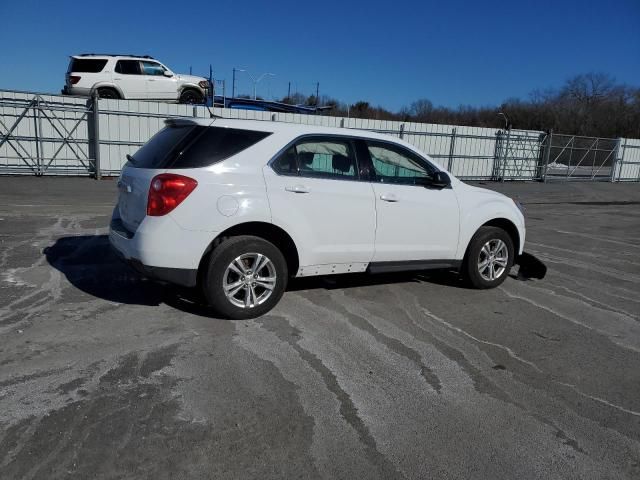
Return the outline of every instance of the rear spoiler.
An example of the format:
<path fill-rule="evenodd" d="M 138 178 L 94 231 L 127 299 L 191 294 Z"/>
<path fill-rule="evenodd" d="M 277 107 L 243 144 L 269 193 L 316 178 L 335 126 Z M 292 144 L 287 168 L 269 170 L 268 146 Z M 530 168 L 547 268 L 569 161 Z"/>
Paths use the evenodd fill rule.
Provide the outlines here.
<path fill-rule="evenodd" d="M 216 119 L 221 117 L 216 116 L 212 118 L 210 122 L 206 124 L 202 124 L 202 120 L 206 120 L 207 119 L 200 118 L 182 117 L 165 119 L 164 123 L 167 127 L 176 126 L 192 126 L 197 125 L 211 127 Z"/>

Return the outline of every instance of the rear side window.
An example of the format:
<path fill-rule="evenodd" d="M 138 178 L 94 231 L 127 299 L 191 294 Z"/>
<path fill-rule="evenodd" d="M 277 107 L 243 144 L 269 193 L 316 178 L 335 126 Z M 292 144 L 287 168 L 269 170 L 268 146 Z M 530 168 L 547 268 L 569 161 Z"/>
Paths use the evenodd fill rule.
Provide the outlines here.
<path fill-rule="evenodd" d="M 107 59 L 84 59 L 72 58 L 70 62 L 69 68 L 69 72 L 96 73 L 101 72 L 107 63 Z"/>
<path fill-rule="evenodd" d="M 336 137 L 314 137 L 312 138 L 304 138 L 288 149 L 275 159 L 272 164 L 272 168 L 279 174 L 342 179 L 358 179 L 358 169 L 355 155 L 350 141 Z"/>
<path fill-rule="evenodd" d="M 115 71 L 121 74 L 138 75 L 142 74 L 139 61 L 135 60 L 119 60 L 116 64 Z"/>
<path fill-rule="evenodd" d="M 239 153 L 262 140 L 272 133 L 219 127 L 190 126 L 169 126 L 159 132 L 135 153 L 133 166 L 139 168 L 165 168 L 176 169 L 205 167 L 219 162 Z"/>

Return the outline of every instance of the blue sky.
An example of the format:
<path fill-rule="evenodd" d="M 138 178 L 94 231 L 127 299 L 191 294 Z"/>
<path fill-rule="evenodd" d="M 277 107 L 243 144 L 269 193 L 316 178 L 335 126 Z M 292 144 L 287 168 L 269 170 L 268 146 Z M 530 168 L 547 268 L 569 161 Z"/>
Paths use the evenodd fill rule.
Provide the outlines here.
<path fill-rule="evenodd" d="M 247 69 L 255 75 L 270 71 L 278 76 L 261 81 L 257 92 L 264 96 L 284 96 L 289 80 L 301 93 L 312 94 L 319 80 L 321 93 L 349 102 L 364 100 L 396 110 L 418 98 L 428 98 L 436 105 L 495 105 L 510 97 L 526 98 L 533 89 L 559 86 L 571 75 L 593 71 L 609 73 L 621 82 L 640 87 L 640 0 L 611 0 L 604 2 L 569 0 L 545 1 L 373 1 L 230 1 L 182 2 L 158 0 L 143 2 L 112 0 L 104 2 L 0 0 L 0 44 L 5 45 L 0 58 L 0 88 L 56 92 L 62 87 L 69 54 L 85 52 L 117 52 L 151 54 L 177 72 L 207 74 L 211 62 L 216 78 L 226 78 L 230 86 L 233 66 Z M 239 91 L 249 93 L 252 84 L 244 73 L 237 74 Z"/>

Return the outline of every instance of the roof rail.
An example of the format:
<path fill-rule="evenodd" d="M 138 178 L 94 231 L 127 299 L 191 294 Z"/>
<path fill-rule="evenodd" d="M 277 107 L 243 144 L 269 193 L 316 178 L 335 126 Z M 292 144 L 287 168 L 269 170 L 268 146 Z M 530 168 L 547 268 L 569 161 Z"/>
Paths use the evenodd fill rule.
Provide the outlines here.
<path fill-rule="evenodd" d="M 83 54 L 75 55 L 80 57 L 87 56 L 114 56 L 112 57 L 119 56 L 141 58 L 154 59 L 154 57 L 147 55 L 124 54 L 123 54 L 101 53 L 81 53 Z"/>

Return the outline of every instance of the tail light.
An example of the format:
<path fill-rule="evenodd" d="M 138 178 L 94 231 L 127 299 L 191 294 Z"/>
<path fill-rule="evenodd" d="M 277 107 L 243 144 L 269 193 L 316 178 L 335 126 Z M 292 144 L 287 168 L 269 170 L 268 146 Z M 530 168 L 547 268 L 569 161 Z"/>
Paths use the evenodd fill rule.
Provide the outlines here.
<path fill-rule="evenodd" d="M 154 177 L 151 182 L 148 195 L 147 212 L 147 216 L 161 216 L 167 214 L 173 210 L 188 197 L 198 184 L 196 180 L 185 176 L 168 173 L 164 173 Z"/>
<path fill-rule="evenodd" d="M 80 81 L 81 77 L 81 76 L 72 75 L 68 78 L 70 78 L 70 83 L 73 85 L 77 84 Z"/>

